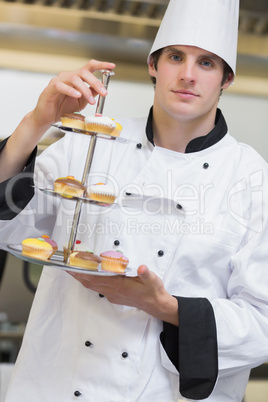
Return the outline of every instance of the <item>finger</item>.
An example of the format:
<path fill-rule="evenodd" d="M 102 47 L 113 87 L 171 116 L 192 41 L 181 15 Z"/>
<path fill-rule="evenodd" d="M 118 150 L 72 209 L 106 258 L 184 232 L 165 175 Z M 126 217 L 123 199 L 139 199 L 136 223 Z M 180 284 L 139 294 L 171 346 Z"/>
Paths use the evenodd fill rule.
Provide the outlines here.
<path fill-rule="evenodd" d="M 103 96 L 106 96 L 108 93 L 107 89 L 104 86 L 102 82 L 89 71 L 85 69 L 80 72 L 80 75 L 83 82 L 83 86 L 79 87 L 75 87 L 78 89 L 80 87 L 83 92 L 83 94 L 90 104 L 93 98 L 95 102 L 94 96 L 98 95 Z"/>
<path fill-rule="evenodd" d="M 107 96 L 107 91 L 103 84 L 93 73 L 98 70 L 105 69 L 111 70 L 115 68 L 115 64 L 113 63 L 96 61 L 97 60 L 90 60 L 87 64 L 78 70 L 74 72 L 63 72 L 61 73 L 51 81 L 55 88 L 57 92 L 67 96 L 73 97 L 77 99 L 81 98 L 83 96 L 85 100 L 89 103 L 93 105 L 96 101 L 94 99 L 96 95 Z"/>
<path fill-rule="evenodd" d="M 95 70 L 106 69 L 114 69 L 115 67 L 115 63 L 112 62 L 102 61 L 94 59 L 90 59 L 86 64 L 91 70 L 92 66 Z"/>
<path fill-rule="evenodd" d="M 81 68 L 85 68 L 88 70 L 92 72 L 99 71 L 103 69 L 112 70 L 116 67 L 115 63 L 99 61 L 94 59 L 91 59 L 91 60 L 87 62 L 85 66 Z"/>
<path fill-rule="evenodd" d="M 85 68 L 80 70 L 79 75 L 84 83 L 88 84 L 87 89 L 91 89 L 90 90 L 93 96 L 99 95 L 103 96 L 107 96 L 108 92 L 101 80 L 90 72 L 90 71 Z"/>
<path fill-rule="evenodd" d="M 79 76 L 75 74 L 71 77 L 69 79 L 68 83 L 60 81 L 56 82 L 55 85 L 56 90 L 60 93 L 64 95 L 78 99 L 82 97 L 83 96 L 86 100 L 88 103 L 93 104 L 95 103 L 95 98 L 94 100 L 95 92 L 94 94 L 88 86 Z"/>
<path fill-rule="evenodd" d="M 82 95 L 81 91 L 79 91 L 75 88 L 62 82 L 56 82 L 55 85 L 55 89 L 56 87 L 57 91 L 64 95 L 76 98 L 80 98 Z"/>
<path fill-rule="evenodd" d="M 114 63 L 97 61 L 93 59 L 89 61 L 86 65 L 79 70 L 79 75 L 91 88 L 92 92 L 95 92 L 94 96 L 98 94 L 102 96 L 106 96 L 107 95 L 107 91 L 104 86 L 102 82 L 96 77 L 93 74 L 94 72 L 104 70 L 113 70 L 116 66 Z"/>
<path fill-rule="evenodd" d="M 147 266 L 146 265 L 142 265 L 138 267 L 137 273 L 139 277 L 143 280 L 149 279 L 150 273 L 150 272 Z"/>

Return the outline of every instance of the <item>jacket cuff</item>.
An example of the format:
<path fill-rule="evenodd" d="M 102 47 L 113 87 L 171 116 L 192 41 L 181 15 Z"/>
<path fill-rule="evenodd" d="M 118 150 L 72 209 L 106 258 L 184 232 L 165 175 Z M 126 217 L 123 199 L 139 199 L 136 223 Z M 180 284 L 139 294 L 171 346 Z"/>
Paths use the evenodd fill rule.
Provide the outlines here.
<path fill-rule="evenodd" d="M 194 298 L 176 297 L 179 305 L 179 328 L 164 322 L 163 331 L 159 337 L 169 359 L 177 369 L 180 375 L 180 392 L 183 397 L 195 400 L 204 399 L 208 397 L 213 391 L 218 375 L 218 355 L 216 325 L 213 309 L 209 301 L 205 298 Z"/>
<path fill-rule="evenodd" d="M 30 156 L 23 171 L 17 175 L 4 181 L 5 182 L 0 183 L 0 220 L 11 220 L 21 212 L 26 206 L 34 195 L 34 191 L 33 184 L 34 186 L 33 175 L 34 169 L 37 152 L 37 146 Z M 0 143 L 0 153 L 2 149 L 3 149 L 7 142 L 8 138 L 7 138 Z"/>

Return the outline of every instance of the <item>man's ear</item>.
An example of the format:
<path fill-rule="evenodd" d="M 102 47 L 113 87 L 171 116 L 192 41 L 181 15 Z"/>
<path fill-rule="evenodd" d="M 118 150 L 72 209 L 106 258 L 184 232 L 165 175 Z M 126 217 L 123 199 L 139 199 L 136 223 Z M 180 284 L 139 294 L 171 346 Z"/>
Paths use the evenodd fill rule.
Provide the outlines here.
<path fill-rule="evenodd" d="M 150 76 L 155 77 L 156 75 L 156 71 L 155 66 L 153 60 L 153 59 L 154 58 L 150 57 L 148 65 L 148 71 Z"/>
<path fill-rule="evenodd" d="M 234 73 L 230 73 L 229 72 L 228 77 L 222 86 L 222 89 L 227 89 L 234 81 Z"/>

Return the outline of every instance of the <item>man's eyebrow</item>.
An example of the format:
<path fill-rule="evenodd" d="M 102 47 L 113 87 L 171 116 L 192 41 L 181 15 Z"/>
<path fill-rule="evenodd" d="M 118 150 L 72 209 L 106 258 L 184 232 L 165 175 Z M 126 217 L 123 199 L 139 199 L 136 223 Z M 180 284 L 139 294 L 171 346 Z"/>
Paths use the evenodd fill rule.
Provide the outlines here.
<path fill-rule="evenodd" d="M 208 58 L 214 60 L 220 60 L 220 58 L 218 56 L 211 53 L 207 53 L 199 55 L 199 58 Z"/>
<path fill-rule="evenodd" d="M 175 47 L 170 46 L 165 48 L 164 49 L 163 51 L 167 53 L 174 52 L 182 54 L 184 54 L 186 53 L 182 51 L 182 50 Z"/>
<path fill-rule="evenodd" d="M 198 57 L 199 60 L 205 59 L 209 59 L 217 62 L 221 62 L 221 58 L 215 54 L 210 52 L 207 52 L 204 50 L 203 49 L 204 53 L 199 54 Z M 168 46 L 163 49 L 163 53 L 169 54 L 170 53 L 174 53 L 183 56 L 188 54 L 181 49 L 180 49 L 174 46 Z"/>
<path fill-rule="evenodd" d="M 182 49 L 178 49 L 178 48 L 173 46 L 169 46 L 165 48 L 164 48 L 163 52 L 169 53 L 171 52 L 183 54 L 187 54 Z M 204 53 L 201 54 L 197 57 L 202 58 L 207 58 L 216 59 L 214 60 L 221 59 L 218 56 L 210 52 L 206 52 L 204 49 Z"/>

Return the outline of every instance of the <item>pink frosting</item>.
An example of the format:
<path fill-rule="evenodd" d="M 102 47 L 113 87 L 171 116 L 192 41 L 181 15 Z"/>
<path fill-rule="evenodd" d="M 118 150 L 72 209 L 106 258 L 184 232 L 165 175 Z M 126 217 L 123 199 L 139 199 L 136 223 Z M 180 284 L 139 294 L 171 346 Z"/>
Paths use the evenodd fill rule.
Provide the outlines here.
<path fill-rule="evenodd" d="M 100 254 L 101 257 L 105 257 L 117 259 L 120 259 L 124 261 L 128 261 L 128 258 L 123 255 L 124 254 L 118 251 L 107 251 Z"/>
<path fill-rule="evenodd" d="M 57 243 L 53 240 L 46 236 L 42 236 L 41 240 L 43 240 L 51 245 L 53 249 L 54 248 L 57 247 Z"/>
<path fill-rule="evenodd" d="M 45 239 L 45 241 L 51 245 L 53 247 L 57 247 L 57 244 L 54 240 L 50 239 Z"/>

